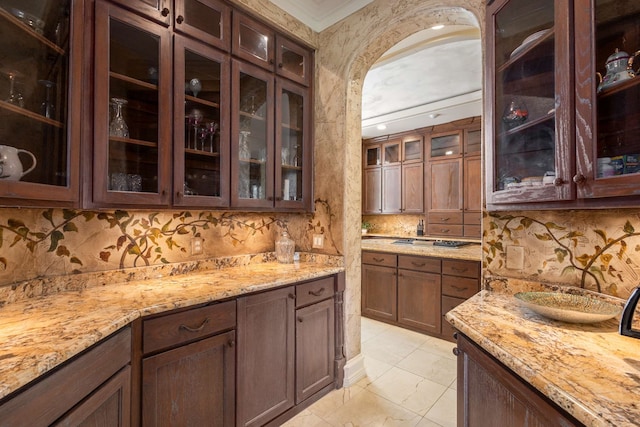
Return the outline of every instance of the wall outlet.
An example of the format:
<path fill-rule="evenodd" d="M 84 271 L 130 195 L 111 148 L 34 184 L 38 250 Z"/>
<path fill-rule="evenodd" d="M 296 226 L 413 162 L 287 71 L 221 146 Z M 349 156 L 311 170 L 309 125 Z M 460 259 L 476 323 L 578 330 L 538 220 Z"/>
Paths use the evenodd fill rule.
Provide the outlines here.
<path fill-rule="evenodd" d="M 201 237 L 193 237 L 191 240 L 191 254 L 194 255 L 198 255 L 203 253 L 203 238 Z"/>
<path fill-rule="evenodd" d="M 324 244 L 324 235 L 322 234 L 315 234 L 314 233 L 313 238 L 312 248 L 323 248 Z"/>
<path fill-rule="evenodd" d="M 515 246 L 507 246 L 506 251 L 506 269 L 522 270 L 524 267 L 524 247 L 520 246 Z"/>

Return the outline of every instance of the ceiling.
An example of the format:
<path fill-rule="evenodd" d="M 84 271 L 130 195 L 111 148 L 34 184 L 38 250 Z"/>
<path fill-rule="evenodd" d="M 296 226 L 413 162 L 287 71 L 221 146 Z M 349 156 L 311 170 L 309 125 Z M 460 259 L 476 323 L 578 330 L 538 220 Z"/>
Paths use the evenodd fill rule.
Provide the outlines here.
<path fill-rule="evenodd" d="M 440 29 L 426 29 L 406 38 L 383 54 L 366 75 L 363 86 L 362 113 L 362 137 L 367 138 L 395 133 L 448 122 L 468 117 L 482 115 L 482 66 L 480 33 L 478 28 L 470 26 L 450 25 Z M 269 0 L 316 31 L 321 31 L 365 6 L 374 0 Z M 380 129 L 379 125 L 386 125 L 385 129 Z"/>

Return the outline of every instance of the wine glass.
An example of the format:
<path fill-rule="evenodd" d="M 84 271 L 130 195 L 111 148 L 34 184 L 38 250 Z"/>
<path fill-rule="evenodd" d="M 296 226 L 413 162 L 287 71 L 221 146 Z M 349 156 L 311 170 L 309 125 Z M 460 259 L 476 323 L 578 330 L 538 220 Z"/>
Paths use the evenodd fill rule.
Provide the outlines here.
<path fill-rule="evenodd" d="M 200 80 L 196 78 L 192 78 L 189 82 L 188 87 L 191 92 L 192 92 L 194 97 L 197 97 L 202 88 L 202 85 Z"/>
<path fill-rule="evenodd" d="M 17 74 L 16 72 L 8 72 L 7 74 L 9 78 L 10 85 L 9 90 L 9 95 L 6 102 L 16 105 L 20 107 L 24 107 L 24 99 L 21 93 L 15 90 L 15 81 Z"/>
<path fill-rule="evenodd" d="M 56 85 L 54 82 L 47 80 L 38 80 L 38 83 L 45 86 L 45 99 L 42 103 L 40 109 L 41 107 L 41 114 L 48 118 L 52 119 L 55 111 L 55 107 L 51 100 L 51 88 Z"/>
<path fill-rule="evenodd" d="M 111 98 L 112 104 L 114 107 L 115 113 L 113 118 L 110 124 L 109 131 L 110 136 L 120 137 L 125 138 L 129 138 L 129 132 L 128 127 L 123 117 L 123 106 L 129 102 L 125 99 L 119 98 Z"/>
<path fill-rule="evenodd" d="M 215 135 L 219 128 L 219 124 L 213 121 L 207 124 L 207 129 L 209 138 L 210 146 L 210 152 L 213 153 L 214 151 L 214 143 Z"/>
<path fill-rule="evenodd" d="M 190 146 L 189 148 L 197 149 L 198 135 L 198 130 L 201 123 L 203 119 L 203 115 L 200 110 L 194 109 L 189 113 L 189 118 L 190 124 L 193 128 L 194 139 L 193 140 L 193 147 Z"/>

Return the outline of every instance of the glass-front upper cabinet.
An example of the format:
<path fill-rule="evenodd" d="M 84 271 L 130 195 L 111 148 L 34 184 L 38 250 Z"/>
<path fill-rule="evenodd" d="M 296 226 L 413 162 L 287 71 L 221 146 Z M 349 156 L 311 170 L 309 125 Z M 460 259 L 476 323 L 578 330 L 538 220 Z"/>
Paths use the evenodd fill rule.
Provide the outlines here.
<path fill-rule="evenodd" d="M 174 25 L 176 30 L 192 36 L 201 41 L 228 51 L 231 44 L 231 10 L 229 6 L 222 2 L 217 0 L 175 0 L 175 16 Z"/>
<path fill-rule="evenodd" d="M 0 44 L 0 141 L 0 205 L 49 205 L 72 206 L 77 204 L 79 195 L 79 147 L 81 122 L 78 118 L 81 106 L 80 85 L 69 87 L 69 80 L 80 82 L 82 59 L 81 43 L 83 30 L 83 2 L 66 0 L 27 1 L 23 0 L 1 0 L 0 5 L 0 25 L 2 35 Z"/>
<path fill-rule="evenodd" d="M 303 208 L 310 205 L 310 201 L 304 199 L 310 196 L 311 190 L 310 168 L 312 161 L 309 145 L 310 119 L 309 97 L 307 89 L 279 78 L 276 82 L 276 159 L 275 206 L 285 208 Z"/>
<path fill-rule="evenodd" d="M 569 200 L 575 198 L 575 188 L 571 182 L 575 171 L 573 132 L 571 125 L 573 117 L 572 75 L 569 0 L 503 0 L 494 2 L 487 7 L 487 52 L 486 111 L 492 111 L 492 123 L 486 127 L 487 153 L 487 205 Z"/>
<path fill-rule="evenodd" d="M 232 65 L 233 78 L 231 144 L 232 171 L 231 188 L 231 202 L 233 207 L 274 207 L 274 107 L 274 80 L 271 74 L 250 64 L 233 60 Z"/>
<path fill-rule="evenodd" d="M 307 49 L 281 36 L 276 36 L 276 72 L 283 76 L 306 86 L 310 85 L 310 74 L 312 63 L 311 52 Z"/>
<path fill-rule="evenodd" d="M 272 29 L 261 23 L 239 12 L 233 11 L 233 31 L 232 50 L 234 54 L 243 59 L 261 67 L 272 70 L 275 62 L 275 33 Z"/>
<path fill-rule="evenodd" d="M 640 50 L 640 1 L 580 0 L 575 4 L 576 36 L 575 42 L 576 58 L 576 123 L 578 159 L 576 180 L 578 197 L 591 198 L 638 195 L 640 172 L 640 79 L 637 75 Z"/>
<path fill-rule="evenodd" d="M 174 45 L 174 115 L 174 205 L 208 206 L 229 206 L 229 109 L 224 107 L 229 105 L 229 90 L 230 66 L 226 55 L 201 43 L 176 35 Z"/>
<path fill-rule="evenodd" d="M 108 3 L 97 1 L 96 8 L 94 113 L 93 176 L 93 204 L 166 206 L 171 200 L 171 78 L 170 47 L 170 33 L 168 29 Z"/>

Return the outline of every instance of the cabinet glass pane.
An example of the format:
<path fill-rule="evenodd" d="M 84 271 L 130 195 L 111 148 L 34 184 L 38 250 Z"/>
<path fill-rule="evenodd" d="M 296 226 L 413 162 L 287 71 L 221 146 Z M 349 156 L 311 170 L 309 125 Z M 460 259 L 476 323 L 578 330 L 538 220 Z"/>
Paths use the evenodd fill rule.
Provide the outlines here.
<path fill-rule="evenodd" d="M 404 160 L 417 160 L 421 159 L 422 155 L 422 140 L 411 140 L 403 142 L 404 148 Z"/>
<path fill-rule="evenodd" d="M 282 102 L 281 147 L 282 200 L 302 200 L 303 180 L 303 149 L 304 123 L 303 116 L 304 100 L 302 96 L 284 89 L 282 89 Z"/>
<path fill-rule="evenodd" d="M 269 60 L 269 37 L 266 35 L 247 25 L 240 23 L 239 34 L 239 42 L 242 49 L 259 59 L 266 62 Z"/>
<path fill-rule="evenodd" d="M 239 92 L 240 100 L 240 131 L 238 153 L 239 160 L 238 193 L 238 198 L 266 199 L 266 179 L 267 145 L 268 141 L 266 120 L 267 114 L 267 82 L 247 74 L 240 72 L 240 87 Z"/>
<path fill-rule="evenodd" d="M 184 195 L 191 195 L 220 196 L 221 188 L 220 163 L 220 137 L 219 133 L 220 115 L 221 64 L 187 49 L 184 54 L 185 79 L 184 128 L 185 160 Z"/>
<path fill-rule="evenodd" d="M 431 157 L 438 157 L 454 155 L 460 154 L 460 133 L 431 138 Z"/>
<path fill-rule="evenodd" d="M 222 17 L 221 12 L 210 7 L 197 0 L 184 0 L 184 19 L 185 23 L 202 31 L 210 34 L 217 38 L 222 38 Z"/>
<path fill-rule="evenodd" d="M 286 71 L 301 77 L 305 77 L 305 57 L 302 55 L 290 49 L 285 46 L 281 46 L 281 57 L 279 66 Z"/>
<path fill-rule="evenodd" d="M 473 130 L 465 132 L 465 139 L 464 143 L 465 147 L 465 154 L 471 154 L 480 153 L 481 149 L 481 130 Z"/>
<path fill-rule="evenodd" d="M 635 76 L 633 60 L 633 56 L 640 48 L 640 3 L 631 1 L 596 0 L 595 4 L 596 34 L 595 46 L 596 52 L 595 65 L 602 78 L 597 87 L 597 104 L 596 108 L 597 126 L 597 177 L 607 177 L 613 175 L 631 174 L 640 172 L 640 108 L 638 102 L 640 98 L 640 80 Z"/>
<path fill-rule="evenodd" d="M 392 144 L 384 145 L 383 148 L 384 158 L 383 162 L 386 166 L 386 164 L 396 163 L 400 162 L 400 143 Z"/>
<path fill-rule="evenodd" d="M 366 147 L 366 166 L 381 166 L 381 146 L 374 146 L 372 147 Z"/>
<path fill-rule="evenodd" d="M 555 96 L 554 0 L 544 0 L 533 2 L 526 0 L 512 0 L 496 14 L 495 45 L 496 76 L 495 89 L 496 120 L 495 125 L 495 191 L 525 185 L 542 185 L 542 178 L 546 173 L 555 174 Z"/>
<path fill-rule="evenodd" d="M 0 1 L 0 91 L 0 139 L 3 145 L 0 154 L 6 158 L 0 164 L 0 179 L 30 182 L 64 187 L 69 185 L 69 171 L 67 129 L 69 47 L 70 1 L 53 1 Z"/>
<path fill-rule="evenodd" d="M 110 19 L 110 68 L 109 91 L 110 106 L 108 166 L 109 191 L 158 192 L 158 130 L 159 126 L 158 103 L 159 37 L 115 19 Z"/>

